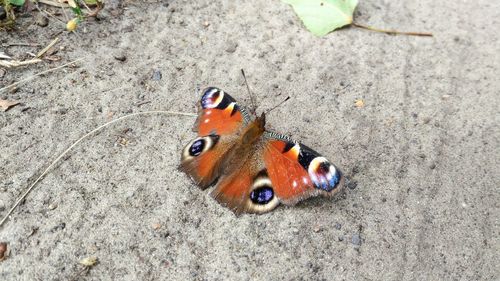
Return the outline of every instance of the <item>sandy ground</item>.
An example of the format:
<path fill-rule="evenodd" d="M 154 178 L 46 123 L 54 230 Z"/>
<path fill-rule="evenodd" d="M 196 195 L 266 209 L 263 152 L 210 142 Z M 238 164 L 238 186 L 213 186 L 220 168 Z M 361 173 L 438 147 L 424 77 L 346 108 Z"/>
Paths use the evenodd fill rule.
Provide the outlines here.
<path fill-rule="evenodd" d="M 317 150 L 337 164 L 350 180 L 345 194 L 332 199 L 316 198 L 292 207 L 280 207 L 270 214 L 234 216 L 176 170 L 183 145 L 195 136 L 190 130 L 195 118 L 160 115 L 136 117 L 113 125 L 78 145 L 36 188 L 0 230 L 0 241 L 8 242 L 10 256 L 0 264 L 0 280 L 446 280 L 499 280 L 499 151 L 500 1 L 361 1 L 355 16 L 359 22 L 404 30 L 433 31 L 434 38 L 390 36 L 348 27 L 320 39 L 305 31 L 290 7 L 278 1 L 163 1 L 155 3 L 109 1 L 101 21 L 89 21 L 75 34 L 60 33 L 60 62 L 49 62 L 8 71 L 0 80 L 0 87 L 77 58 L 84 58 L 77 66 L 42 76 L 22 86 L 16 92 L 1 92 L 0 97 L 22 101 L 20 105 L 0 114 L 0 215 L 4 215 L 24 189 L 42 172 L 55 157 L 86 132 L 110 120 L 134 112 L 153 110 L 195 111 L 196 87 L 211 85 L 222 87 L 243 104 L 250 103 L 239 70 L 245 69 L 261 111 L 270 108 L 288 95 L 292 99 L 268 115 L 269 129 L 288 134 Z M 19 32 L 0 34 L 0 43 L 37 42 L 45 46 L 65 24 L 52 20 L 47 28 L 36 26 L 32 17 L 22 17 Z M 3 47 L 4 52 L 17 57 L 40 49 L 32 47 Z M 79 259 L 95 255 L 100 262 L 82 275 Z M 354 107 L 355 99 L 364 99 L 365 107 Z"/>

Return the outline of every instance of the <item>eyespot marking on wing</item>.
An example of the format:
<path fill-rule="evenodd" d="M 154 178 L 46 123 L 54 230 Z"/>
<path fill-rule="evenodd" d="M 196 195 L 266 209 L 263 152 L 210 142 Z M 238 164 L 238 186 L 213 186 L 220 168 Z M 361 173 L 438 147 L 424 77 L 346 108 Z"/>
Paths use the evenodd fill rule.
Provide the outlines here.
<path fill-rule="evenodd" d="M 269 177 L 268 178 L 267 170 L 263 168 L 255 177 L 251 189 L 249 196 L 251 206 L 249 207 L 254 211 L 259 212 L 263 212 L 268 211 L 275 208 L 279 203 L 278 199 L 275 195 L 272 183 Z"/>
<path fill-rule="evenodd" d="M 185 161 L 196 157 L 212 148 L 218 141 L 220 137 L 221 136 L 215 135 L 207 135 L 209 136 L 200 137 L 196 138 L 186 145 L 183 151 L 182 156 L 182 160 Z"/>
<path fill-rule="evenodd" d="M 212 109 L 214 108 L 223 110 L 226 109 L 232 105 L 230 112 L 232 111 L 235 104 L 235 100 L 229 95 L 222 90 L 214 87 L 207 87 L 203 92 L 201 100 L 201 105 L 202 109 Z"/>
<path fill-rule="evenodd" d="M 331 191 L 336 188 L 340 180 L 341 175 L 337 168 L 325 158 L 320 156 L 313 159 L 310 163 L 308 169 L 308 173 L 316 188 L 318 188 L 327 191 Z"/>

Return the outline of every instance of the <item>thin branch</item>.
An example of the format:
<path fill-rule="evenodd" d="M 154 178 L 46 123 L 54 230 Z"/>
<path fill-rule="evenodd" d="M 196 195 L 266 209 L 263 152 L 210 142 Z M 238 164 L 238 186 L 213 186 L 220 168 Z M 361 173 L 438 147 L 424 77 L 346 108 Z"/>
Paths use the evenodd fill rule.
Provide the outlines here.
<path fill-rule="evenodd" d="M 20 61 L 15 60 L 7 61 L 1 61 L 0 59 L 0 66 L 6 67 L 7 68 L 23 66 L 33 64 L 38 63 L 42 61 L 41 59 L 30 59 L 32 60 Z"/>
<path fill-rule="evenodd" d="M 21 46 L 32 47 L 40 47 L 41 45 L 42 44 L 32 43 L 24 43 L 20 42 L 18 43 L 14 43 L 2 44 L 2 47 Z"/>
<path fill-rule="evenodd" d="M 352 22 L 351 25 L 360 28 L 376 32 L 384 33 L 394 35 L 400 35 L 419 36 L 425 36 L 432 37 L 433 35 L 432 33 L 422 32 L 406 32 L 394 30 L 391 30 L 381 29 L 369 26 L 354 22 Z"/>
<path fill-rule="evenodd" d="M 148 111 L 146 112 L 140 112 L 127 115 L 118 118 L 114 120 L 108 122 L 100 126 L 89 132 L 80 138 L 76 141 L 68 148 L 55 159 L 44 171 L 28 188 L 17 200 L 0 222 L 0 227 L 7 221 L 9 217 L 12 213 L 20 204 L 33 189 L 38 182 L 53 168 L 53 166 L 78 144 L 83 140 L 104 128 L 112 124 L 127 118 L 140 115 L 153 114 L 162 114 L 182 116 L 188 116 L 195 117 L 197 114 L 180 112 L 170 111 Z"/>
<path fill-rule="evenodd" d="M 59 39 L 57 36 L 52 42 L 39 52 L 36 56 L 38 58 L 40 58 L 51 48 L 59 41 Z"/>
<path fill-rule="evenodd" d="M 54 68 L 46 70 L 29 77 L 25 78 L 0 89 L 0 93 L 10 88 L 31 80 L 36 77 L 50 72 L 58 70 L 67 66 L 83 60 L 83 58 L 81 58 L 73 61 Z"/>
<path fill-rule="evenodd" d="M 39 3 L 41 3 L 52 6 L 64 8 L 67 8 L 71 7 L 69 5 L 64 3 L 60 3 L 48 0 L 38 0 Z"/>

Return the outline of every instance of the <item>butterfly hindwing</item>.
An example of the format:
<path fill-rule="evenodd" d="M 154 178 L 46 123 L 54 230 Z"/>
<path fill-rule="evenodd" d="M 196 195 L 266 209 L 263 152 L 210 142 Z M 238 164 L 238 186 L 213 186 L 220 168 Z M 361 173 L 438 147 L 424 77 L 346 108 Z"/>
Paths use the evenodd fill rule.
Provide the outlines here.
<path fill-rule="evenodd" d="M 264 213 L 272 210 L 280 203 L 274 193 L 274 189 L 266 171 L 262 157 L 261 149 L 257 148 L 255 152 L 251 154 L 247 154 L 248 158 L 243 160 L 241 166 L 235 168 L 228 174 L 221 177 L 214 190 L 212 195 L 218 202 L 232 210 L 235 214 L 248 213 Z"/>

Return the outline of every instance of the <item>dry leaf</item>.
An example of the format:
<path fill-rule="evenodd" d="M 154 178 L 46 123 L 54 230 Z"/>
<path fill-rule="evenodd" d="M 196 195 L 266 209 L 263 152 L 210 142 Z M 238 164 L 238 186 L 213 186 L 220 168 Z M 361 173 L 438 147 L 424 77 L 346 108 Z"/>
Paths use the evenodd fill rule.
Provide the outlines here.
<path fill-rule="evenodd" d="M 364 107 L 365 103 L 364 102 L 362 99 L 358 99 L 356 100 L 355 101 L 355 106 L 359 108 L 360 108 Z"/>
<path fill-rule="evenodd" d="M 0 242 L 0 261 L 3 261 L 7 256 L 7 243 L 3 242 Z"/>
<path fill-rule="evenodd" d="M 79 263 L 85 266 L 89 267 L 94 266 L 97 262 L 98 261 L 97 257 L 89 257 L 85 258 L 79 261 Z"/>
<path fill-rule="evenodd" d="M 77 6 L 74 0 L 68 0 L 67 2 L 71 8 L 77 8 Z"/>
<path fill-rule="evenodd" d="M 20 103 L 17 101 L 12 101 L 0 99 L 0 107 L 4 112 L 8 110 L 10 108 Z"/>

